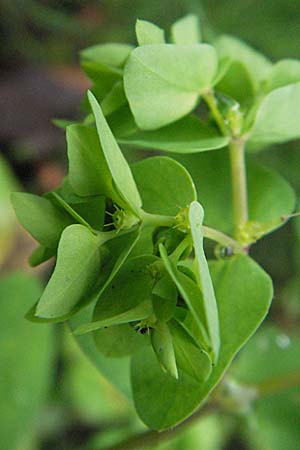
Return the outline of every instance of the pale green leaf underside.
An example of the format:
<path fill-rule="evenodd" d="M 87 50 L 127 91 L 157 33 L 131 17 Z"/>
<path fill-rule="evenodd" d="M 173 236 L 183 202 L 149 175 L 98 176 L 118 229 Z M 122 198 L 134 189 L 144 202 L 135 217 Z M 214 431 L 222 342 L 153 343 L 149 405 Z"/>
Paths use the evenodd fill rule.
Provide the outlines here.
<path fill-rule="evenodd" d="M 206 258 L 203 247 L 203 235 L 202 228 L 204 216 L 204 212 L 202 206 L 197 202 L 195 201 L 191 203 L 189 210 L 189 220 L 194 247 L 197 271 L 197 277 L 200 284 L 203 296 L 205 314 L 208 332 L 211 342 L 214 363 L 218 358 L 220 343 L 218 309 L 213 286 Z"/>
<path fill-rule="evenodd" d="M 165 35 L 164 30 L 152 23 L 144 20 L 137 20 L 135 29 L 138 43 L 140 46 L 152 44 L 165 44 Z"/>
<path fill-rule="evenodd" d="M 130 45 L 118 43 L 107 43 L 93 46 L 86 49 L 80 52 L 80 55 L 83 60 L 94 61 L 92 62 L 101 63 L 113 67 L 121 67 L 123 66 L 133 47 Z"/>
<path fill-rule="evenodd" d="M 36 309 L 36 316 L 49 319 L 63 317 L 70 313 L 75 306 L 79 303 L 92 287 L 96 281 L 101 269 L 101 265 L 99 248 L 101 243 L 98 238 L 94 235 L 85 227 L 81 225 L 70 225 L 63 233 L 58 247 L 57 262 L 53 273 L 41 297 Z"/>
<path fill-rule="evenodd" d="M 188 46 L 182 45 L 158 44 L 139 47 L 132 52 L 125 66 L 124 79 L 125 92 L 135 119 L 139 127 L 146 130 L 156 129 L 175 121 L 191 112 L 196 105 L 200 94 L 209 88 L 217 71 L 218 60 L 214 48 L 206 44 L 196 44 Z"/>
<path fill-rule="evenodd" d="M 185 16 L 174 23 L 171 28 L 171 32 L 172 40 L 175 44 L 188 45 L 199 43 L 201 40 L 201 33 L 199 21 L 198 17 L 192 14 L 188 14 L 190 15 Z"/>
<path fill-rule="evenodd" d="M 266 84 L 266 91 L 269 92 L 273 90 L 287 85 L 296 83 L 300 81 L 300 61 L 293 59 L 283 59 L 274 64 L 272 68 L 271 72 Z"/>
<path fill-rule="evenodd" d="M 48 199 L 31 194 L 25 193 L 12 193 L 12 203 L 18 219 L 22 225 L 38 242 L 44 246 L 56 250 L 61 234 L 66 227 L 74 223 L 74 219 L 64 211 L 57 207 Z"/>
<path fill-rule="evenodd" d="M 181 373 L 178 381 L 162 372 L 154 354 L 148 349 L 134 356 L 132 364 L 132 373 L 133 393 L 135 406 L 141 418 L 152 429 L 165 429 L 173 426 L 183 420 L 199 407 L 220 380 L 235 355 L 254 332 L 263 320 L 269 308 L 273 293 L 271 279 L 256 263 L 247 256 L 240 255 L 234 257 L 228 261 L 216 261 L 211 264 L 210 269 L 218 303 L 220 325 L 221 345 L 219 359 L 207 382 L 199 383 L 186 374 Z M 156 402 L 152 401 L 155 395 Z"/>
<path fill-rule="evenodd" d="M 221 135 L 213 128 L 201 121 L 196 116 L 189 116 L 179 121 L 158 130 L 148 131 L 137 130 L 133 133 L 118 137 L 117 139 L 121 144 L 125 144 L 143 148 L 147 148 L 157 150 L 162 150 L 167 152 L 186 153 L 195 153 L 222 148 L 228 145 L 230 138 Z"/>
<path fill-rule="evenodd" d="M 295 139 L 300 138 L 300 82 L 299 82 L 276 89 L 270 93 L 265 97 L 257 111 L 253 127 L 250 132 L 250 138 L 252 142 L 261 143 L 278 143 Z"/>
<path fill-rule="evenodd" d="M 141 206 L 141 199 L 131 172 L 130 168 L 121 151 L 107 123 L 100 106 L 93 94 L 89 91 L 88 95 L 95 119 L 99 138 L 107 164 L 110 170 L 112 177 L 121 197 L 134 211 L 138 210 Z"/>
<path fill-rule="evenodd" d="M 99 141 L 96 129 L 81 125 L 72 125 L 67 127 L 67 142 L 68 148 L 69 170 L 68 178 L 71 185 L 77 195 L 84 196 L 99 195 L 103 194 L 110 198 L 116 199 L 116 195 L 113 193 L 112 182 L 112 178 Z"/>

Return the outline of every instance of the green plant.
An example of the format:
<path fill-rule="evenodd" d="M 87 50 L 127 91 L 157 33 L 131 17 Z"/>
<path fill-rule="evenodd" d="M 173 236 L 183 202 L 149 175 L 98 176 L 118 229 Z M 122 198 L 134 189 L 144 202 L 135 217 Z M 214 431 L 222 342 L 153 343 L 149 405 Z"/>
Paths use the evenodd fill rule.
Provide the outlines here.
<path fill-rule="evenodd" d="M 40 244 L 29 260 L 34 267 L 53 256 L 57 257 L 55 269 L 39 301 L 26 315 L 30 320 L 40 322 L 67 321 L 79 343 L 96 365 L 120 390 L 133 399 L 138 415 L 152 429 L 163 430 L 180 423 L 202 405 L 221 380 L 236 354 L 260 325 L 268 312 L 273 295 L 272 280 L 249 255 L 250 247 L 259 239 L 283 225 L 294 214 L 295 195 L 291 187 L 279 174 L 249 159 L 246 164 L 246 148 L 250 156 L 271 144 L 284 142 L 300 136 L 300 62 L 285 59 L 275 64 L 242 42 L 230 36 L 222 36 L 211 44 L 201 44 L 201 33 L 196 16 L 187 16 L 174 24 L 171 31 L 171 44 L 166 44 L 164 31 L 149 22 L 138 21 L 136 27 L 138 47 L 122 44 L 108 44 L 92 47 L 82 52 L 82 66 L 94 84 L 83 104 L 88 114 L 81 123 L 67 125 L 69 172 L 61 186 L 41 197 L 23 193 L 13 194 L 13 203 L 20 222 Z M 118 145 L 168 152 L 168 156 L 154 156 L 129 165 Z M 215 243 L 215 253 L 203 245 L 207 238 Z"/>

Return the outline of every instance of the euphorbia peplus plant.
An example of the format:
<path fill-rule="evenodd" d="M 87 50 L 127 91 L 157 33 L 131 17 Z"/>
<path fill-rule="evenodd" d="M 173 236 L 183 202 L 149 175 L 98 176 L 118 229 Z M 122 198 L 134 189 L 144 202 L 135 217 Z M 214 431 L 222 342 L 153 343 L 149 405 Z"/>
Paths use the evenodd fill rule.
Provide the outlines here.
<path fill-rule="evenodd" d="M 295 196 L 290 186 L 281 176 L 249 159 L 246 164 L 245 147 L 252 154 L 273 143 L 280 143 L 300 136 L 300 62 L 285 59 L 275 64 L 234 37 L 222 36 L 211 44 L 202 43 L 197 17 L 188 16 L 173 24 L 171 31 L 171 43 L 166 43 L 164 31 L 149 22 L 138 21 L 136 27 L 138 47 L 121 44 L 98 45 L 82 52 L 82 66 L 94 84 L 84 104 L 88 114 L 82 123 L 68 125 L 66 130 L 68 147 L 69 173 L 60 187 L 41 197 L 23 193 L 14 194 L 13 203 L 20 222 L 40 244 L 30 259 L 32 266 L 37 265 L 53 256 L 57 258 L 54 271 L 39 301 L 28 313 L 28 318 L 35 321 L 67 321 L 84 350 L 108 378 L 133 400 L 139 416 L 150 428 L 161 430 L 176 425 L 200 407 L 220 381 L 237 353 L 259 326 L 267 314 L 273 294 L 271 279 L 248 254 L 252 243 L 287 222 L 295 207 Z M 169 153 L 168 156 L 152 156 L 129 166 L 118 144 Z M 206 238 L 215 243 L 215 253 L 208 262 L 202 244 Z"/>

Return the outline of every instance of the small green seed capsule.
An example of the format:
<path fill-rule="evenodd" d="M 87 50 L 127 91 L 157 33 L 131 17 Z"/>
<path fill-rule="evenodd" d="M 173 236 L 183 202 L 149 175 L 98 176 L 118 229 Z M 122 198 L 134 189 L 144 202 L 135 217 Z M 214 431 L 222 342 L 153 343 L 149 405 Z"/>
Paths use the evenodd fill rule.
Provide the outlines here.
<path fill-rule="evenodd" d="M 225 259 L 230 257 L 234 255 L 234 251 L 232 247 L 228 246 L 226 246 L 218 245 L 217 247 L 216 245 L 214 252 L 215 252 L 215 256 L 219 259 Z"/>
<path fill-rule="evenodd" d="M 116 210 L 115 211 L 112 215 L 113 223 L 116 229 L 118 230 L 129 229 L 138 223 L 139 219 L 130 211 L 126 211 L 122 209 L 121 209 L 116 206 Z"/>

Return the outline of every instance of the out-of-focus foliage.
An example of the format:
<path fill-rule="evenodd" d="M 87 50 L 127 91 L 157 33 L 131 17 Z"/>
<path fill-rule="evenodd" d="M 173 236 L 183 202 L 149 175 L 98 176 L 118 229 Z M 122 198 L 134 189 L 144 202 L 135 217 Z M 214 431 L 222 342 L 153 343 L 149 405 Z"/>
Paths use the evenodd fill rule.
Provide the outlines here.
<path fill-rule="evenodd" d="M 24 449 L 25 445 L 35 441 L 35 432 L 41 424 L 41 414 L 44 408 L 53 373 L 53 331 L 51 327 L 35 326 L 23 319 L 26 310 L 39 296 L 41 292 L 41 286 L 37 280 L 21 273 L 15 273 L 0 279 L 0 340 L 1 344 L 0 363 L 0 408 L 1 420 L 0 431 L 2 448 L 6 450 Z"/>
<path fill-rule="evenodd" d="M 12 247 L 14 241 L 16 224 L 16 220 L 11 203 L 10 198 L 11 192 L 18 189 L 18 183 L 12 172 L 10 168 L 2 156 L 0 154 L 0 269 L 2 264 Z"/>

